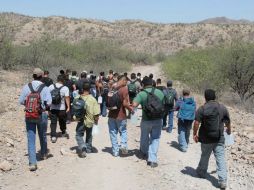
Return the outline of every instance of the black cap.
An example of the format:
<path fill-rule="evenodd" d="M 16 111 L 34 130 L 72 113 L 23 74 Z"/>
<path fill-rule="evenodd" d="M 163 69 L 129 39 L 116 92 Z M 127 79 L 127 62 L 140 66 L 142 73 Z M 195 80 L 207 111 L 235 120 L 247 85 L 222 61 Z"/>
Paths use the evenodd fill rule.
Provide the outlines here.
<path fill-rule="evenodd" d="M 167 82 L 167 86 L 170 87 L 172 87 L 173 83 L 172 80 L 168 80 Z"/>

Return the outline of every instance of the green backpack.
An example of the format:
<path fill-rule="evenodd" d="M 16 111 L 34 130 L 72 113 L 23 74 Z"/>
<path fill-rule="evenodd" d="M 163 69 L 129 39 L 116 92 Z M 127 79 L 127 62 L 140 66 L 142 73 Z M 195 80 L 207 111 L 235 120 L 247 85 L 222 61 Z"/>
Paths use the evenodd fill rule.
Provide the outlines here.
<path fill-rule="evenodd" d="M 166 88 L 168 89 L 163 90 L 163 92 L 165 96 L 165 105 L 167 108 L 168 109 L 173 109 L 174 105 L 175 95 L 174 90 L 170 89 Z"/>
<path fill-rule="evenodd" d="M 137 88 L 135 82 L 137 81 L 135 80 L 136 81 L 131 81 L 128 85 L 128 91 L 130 96 L 136 96 L 137 92 Z"/>

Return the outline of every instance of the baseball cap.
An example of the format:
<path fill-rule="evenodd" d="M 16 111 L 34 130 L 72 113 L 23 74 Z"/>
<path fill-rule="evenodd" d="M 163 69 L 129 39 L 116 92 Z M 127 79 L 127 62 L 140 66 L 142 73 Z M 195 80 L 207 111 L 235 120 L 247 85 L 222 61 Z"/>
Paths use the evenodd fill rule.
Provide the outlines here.
<path fill-rule="evenodd" d="M 37 76 L 38 77 L 43 76 L 44 72 L 39 68 L 35 68 L 33 71 L 33 74 Z"/>

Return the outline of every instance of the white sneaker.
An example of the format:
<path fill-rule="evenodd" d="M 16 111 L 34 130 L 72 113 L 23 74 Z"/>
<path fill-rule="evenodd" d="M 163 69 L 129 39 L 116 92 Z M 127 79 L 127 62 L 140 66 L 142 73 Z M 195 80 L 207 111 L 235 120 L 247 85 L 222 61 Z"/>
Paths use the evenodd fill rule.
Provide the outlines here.
<path fill-rule="evenodd" d="M 51 137 L 51 141 L 52 143 L 56 143 L 57 139 L 56 137 Z"/>

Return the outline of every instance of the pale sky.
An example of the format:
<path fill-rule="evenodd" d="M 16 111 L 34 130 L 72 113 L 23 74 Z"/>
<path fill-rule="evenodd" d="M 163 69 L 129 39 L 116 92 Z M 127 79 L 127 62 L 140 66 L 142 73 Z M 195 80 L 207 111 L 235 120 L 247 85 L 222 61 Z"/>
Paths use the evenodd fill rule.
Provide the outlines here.
<path fill-rule="evenodd" d="M 45 17 L 48 16 L 62 16 L 80 18 L 88 18 L 112 21 L 123 19 L 138 19 L 155 22 L 170 23 L 174 23 L 181 22 L 188 23 L 200 21 L 208 18 L 224 16 L 233 19 L 246 19 L 254 21 L 254 0 L 152 0 L 77 0 L 0 0 L 0 12 L 13 12 L 33 16 Z"/>

